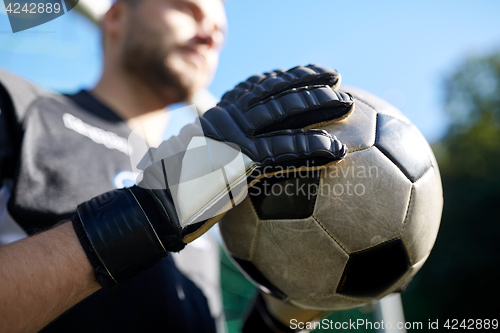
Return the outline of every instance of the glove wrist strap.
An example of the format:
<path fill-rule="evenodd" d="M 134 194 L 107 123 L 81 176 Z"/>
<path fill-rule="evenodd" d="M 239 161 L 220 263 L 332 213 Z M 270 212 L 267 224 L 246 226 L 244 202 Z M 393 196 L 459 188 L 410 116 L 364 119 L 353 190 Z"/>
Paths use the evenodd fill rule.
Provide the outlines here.
<path fill-rule="evenodd" d="M 76 231 L 94 269 L 96 279 L 104 288 L 125 280 L 159 261 L 168 254 L 155 231 L 134 195 L 129 189 L 122 189 L 108 192 L 78 206 L 77 211 L 78 215 L 73 221 Z M 78 227 L 79 222 L 83 228 Z"/>

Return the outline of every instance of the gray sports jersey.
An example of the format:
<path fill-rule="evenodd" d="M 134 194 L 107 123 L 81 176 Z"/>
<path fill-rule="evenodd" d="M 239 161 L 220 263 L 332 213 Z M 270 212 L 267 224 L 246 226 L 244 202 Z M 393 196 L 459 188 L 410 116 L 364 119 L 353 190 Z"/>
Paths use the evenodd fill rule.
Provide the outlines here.
<path fill-rule="evenodd" d="M 85 91 L 69 96 L 48 93 L 11 74 L 0 71 L 0 213 L 0 246 L 49 227 L 71 216 L 78 204 L 102 193 L 124 185 L 127 179 L 132 181 L 127 138 L 130 130 L 125 122 L 111 110 Z M 101 290 L 74 307 L 46 328 L 43 332 L 147 332 L 160 330 L 171 332 L 215 332 L 214 318 L 222 318 L 217 268 L 203 267 L 193 262 L 194 258 L 210 265 L 218 265 L 218 245 L 211 236 L 206 236 L 175 258 L 181 270 L 177 268 L 171 255 L 156 265 L 111 290 Z M 205 295 L 209 298 L 210 310 Z M 209 270 L 211 274 L 203 276 Z"/>

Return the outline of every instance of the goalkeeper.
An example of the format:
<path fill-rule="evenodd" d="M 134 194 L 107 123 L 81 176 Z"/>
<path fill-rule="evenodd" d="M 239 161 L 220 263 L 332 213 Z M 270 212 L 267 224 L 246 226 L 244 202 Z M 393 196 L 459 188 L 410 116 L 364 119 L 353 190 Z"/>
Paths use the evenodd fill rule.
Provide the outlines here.
<path fill-rule="evenodd" d="M 161 330 L 176 332 L 215 332 L 215 323 L 208 306 L 207 295 L 178 269 L 168 253 L 181 251 L 187 243 L 197 238 L 216 222 L 227 205 L 223 195 L 187 197 L 174 190 L 184 176 L 193 171 L 182 163 L 191 139 L 203 135 L 214 145 L 220 145 L 233 156 L 241 151 L 244 169 L 229 179 L 236 190 L 229 195 L 233 201 L 257 169 L 273 174 L 283 166 L 319 166 L 337 162 L 345 156 L 345 147 L 327 132 L 297 129 L 323 121 L 342 118 L 353 107 L 349 95 L 333 92 L 340 82 L 337 72 L 315 66 L 301 67 L 285 72 L 274 72 L 250 78 L 225 95 L 219 105 L 200 118 L 199 126 L 187 126 L 180 134 L 160 146 L 169 154 L 155 156 L 146 162 L 141 183 L 129 189 L 116 189 L 112 179 L 121 171 L 131 169 L 127 141 L 130 129 L 162 113 L 167 105 L 186 100 L 208 83 L 215 69 L 225 32 L 225 16 L 221 0 L 117 0 L 102 21 L 104 60 L 102 77 L 94 89 L 69 96 L 52 95 L 6 72 L 0 72 L 0 246 L 28 234 L 34 236 L 0 247 L 0 331 L 21 332 L 129 332 Z M 253 320 L 260 331 L 282 329 L 260 310 Z M 196 217 L 184 215 L 179 206 L 201 207 Z M 147 133 L 147 137 L 161 137 L 161 128 Z"/>

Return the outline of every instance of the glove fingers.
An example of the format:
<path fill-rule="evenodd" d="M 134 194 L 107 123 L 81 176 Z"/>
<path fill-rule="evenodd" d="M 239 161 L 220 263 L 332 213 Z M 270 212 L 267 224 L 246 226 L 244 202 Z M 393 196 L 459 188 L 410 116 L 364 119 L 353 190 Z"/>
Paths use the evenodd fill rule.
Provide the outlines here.
<path fill-rule="evenodd" d="M 347 153 L 347 147 L 340 142 L 336 137 L 323 130 L 313 130 L 298 129 L 294 130 L 284 130 L 266 134 L 259 137 L 254 140 L 256 148 L 256 160 L 261 167 L 270 166 L 283 166 L 306 167 L 306 168 L 326 165 L 343 159 Z"/>
<path fill-rule="evenodd" d="M 276 72 L 276 75 L 271 75 L 252 87 L 250 93 L 241 97 L 239 102 L 241 106 L 245 105 L 250 107 L 260 101 L 290 89 L 316 85 L 324 85 L 335 89 L 340 85 L 341 77 L 337 71 L 330 69 L 313 65 L 309 65 L 307 66 L 297 66 L 285 72 Z"/>
<path fill-rule="evenodd" d="M 335 89 L 340 85 L 341 77 L 337 71 L 316 65 L 309 65 L 307 66 L 297 66 L 286 71 L 282 70 L 277 70 L 263 74 L 255 75 L 240 83 L 232 90 L 223 96 L 221 102 L 221 107 L 227 103 L 237 103 L 241 106 L 255 103 L 270 96 L 286 90 L 298 87 L 302 87 L 308 85 L 316 85 L 318 84 L 327 85 Z"/>
<path fill-rule="evenodd" d="M 261 165 L 271 164 L 279 160 L 292 160 L 298 158 L 312 159 L 321 157 L 326 158 L 328 162 L 339 160 L 343 158 L 347 152 L 347 148 L 334 136 L 323 130 L 303 129 L 289 129 L 272 131 L 251 139 L 242 132 L 238 130 L 239 126 L 234 118 L 231 117 L 228 110 L 217 107 L 206 113 L 204 117 L 200 119 L 205 136 L 221 141 L 226 141 L 228 140 L 224 134 L 230 134 L 231 141 L 239 146 L 242 152 Z M 303 127 L 303 123 L 297 122 Z"/>
<path fill-rule="evenodd" d="M 325 86 L 308 86 L 306 87 L 289 90 L 268 98 L 258 103 L 244 113 L 243 117 L 245 118 L 247 124 L 247 132 L 251 135 L 257 135 L 284 129 L 290 129 L 303 128 L 318 124 L 322 124 L 341 120 L 348 116 L 353 110 L 354 102 L 353 97 L 346 93 L 333 90 L 329 87 Z"/>

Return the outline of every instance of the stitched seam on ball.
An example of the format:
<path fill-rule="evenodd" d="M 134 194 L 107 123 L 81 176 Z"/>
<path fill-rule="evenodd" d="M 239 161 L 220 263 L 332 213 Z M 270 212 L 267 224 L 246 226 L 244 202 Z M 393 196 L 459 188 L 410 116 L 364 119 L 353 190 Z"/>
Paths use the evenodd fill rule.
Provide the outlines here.
<path fill-rule="evenodd" d="M 404 231 L 407 224 L 408 216 L 413 196 L 415 186 L 412 184 L 410 192 L 410 194 L 407 207 L 405 216 L 404 220 L 403 227 L 402 231 Z"/>
<path fill-rule="evenodd" d="M 359 101 L 367 106 L 377 113 L 379 113 L 372 105 L 363 100 L 357 96 L 352 96 L 356 99 L 359 100 Z"/>
<path fill-rule="evenodd" d="M 364 253 L 371 250 L 371 249 L 376 248 L 381 246 L 398 240 L 399 238 L 400 240 L 400 236 L 399 235 L 394 238 L 392 238 L 388 240 L 378 244 L 374 246 L 372 246 L 359 250 L 351 252 L 350 255 L 355 254 L 359 254 Z"/>
<path fill-rule="evenodd" d="M 346 250 L 335 238 L 323 225 L 324 224 L 320 223 L 318 219 L 313 214 L 312 217 L 316 222 L 327 234 L 333 241 L 339 245 L 339 246 L 345 253 L 349 255 L 349 254 Z"/>
<path fill-rule="evenodd" d="M 403 231 L 401 233 L 401 238 L 400 236 L 401 242 L 402 242 L 408 256 L 408 259 L 412 269 L 413 267 L 416 263 L 412 263 L 415 262 L 413 252 L 408 250 L 411 248 L 409 243 L 408 245 L 404 238 Z M 411 269 L 410 268 L 401 279 L 405 277 Z M 404 226 L 403 229 L 404 231 Z M 399 283 L 399 280 L 398 281 Z"/>
<path fill-rule="evenodd" d="M 391 117 L 395 119 L 399 120 L 409 125 L 411 125 L 411 122 L 409 120 L 401 118 L 401 117 L 394 115 L 393 115 L 383 112 L 378 111 L 377 113 L 380 114 Z"/>
<path fill-rule="evenodd" d="M 375 146 L 377 139 L 377 126 L 378 122 L 377 111 L 367 104 L 370 107 L 376 112 L 374 124 L 374 138 L 373 142 L 370 146 L 356 149 L 347 152 L 349 153 L 347 154 L 368 149 L 374 146 Z M 362 101 L 361 101 L 361 102 L 365 103 Z"/>
<path fill-rule="evenodd" d="M 318 187 L 318 188 L 317 192 L 312 201 L 312 204 L 310 201 L 309 204 L 312 205 L 312 211 L 311 216 L 315 215 L 314 214 L 314 211 L 316 206 L 317 198 L 319 197 L 319 193 L 320 185 L 322 178 L 322 171 L 320 168 L 319 172 L 318 179 L 317 183 L 315 182 Z M 314 172 L 316 172 L 315 170 Z"/>
<path fill-rule="evenodd" d="M 288 219 L 284 218 L 285 219 L 266 219 L 260 220 L 260 224 L 271 223 L 281 223 L 298 222 L 304 222 L 304 219 L 296 218 L 292 218 Z M 308 216 L 310 217 L 304 218 L 307 219 L 312 216 Z"/>
<path fill-rule="evenodd" d="M 401 118 L 401 117 L 393 115 L 380 111 L 376 110 L 372 105 L 365 101 L 360 98 L 359 96 L 354 97 L 362 103 L 369 107 L 377 113 L 380 114 L 386 115 L 399 120 L 407 124 L 411 124 L 409 121 L 409 120 Z"/>
<path fill-rule="evenodd" d="M 364 303 L 365 299 L 367 303 L 374 300 L 373 298 L 366 299 L 362 298 L 357 298 L 346 296 L 342 294 L 337 293 L 332 293 L 332 294 L 313 296 L 309 296 L 299 298 L 301 299 L 319 299 L 326 298 L 334 296 L 338 296 L 346 299 L 355 301 L 359 302 L 361 299 Z"/>
<path fill-rule="evenodd" d="M 353 152 L 365 150 L 375 146 L 377 139 L 377 127 L 378 121 L 377 112 L 374 108 L 360 100 L 360 101 L 368 106 L 374 110 L 376 114 L 375 113 L 374 130 L 374 138 L 373 142 L 370 146 L 362 148 L 360 148 L 350 151 L 348 151 L 348 154 Z M 354 96 L 353 99 L 354 101 Z"/>
<path fill-rule="evenodd" d="M 251 200 L 249 200 L 250 202 L 250 206 L 254 214 L 258 219 L 257 218 L 256 228 L 253 236 L 249 255 L 249 261 L 252 261 L 255 250 L 256 245 L 256 241 L 258 233 L 260 226 L 260 220 L 259 216 L 256 211 Z"/>
<path fill-rule="evenodd" d="M 348 154 L 360 151 L 366 150 L 371 148 L 374 147 L 374 143 L 373 145 L 366 147 L 360 148 L 353 150 L 349 150 L 347 154 Z"/>
<path fill-rule="evenodd" d="M 413 277 L 419 271 L 413 272 L 412 268 L 418 264 L 423 261 L 425 262 L 429 256 L 429 254 L 423 258 L 413 264 L 412 264 L 410 259 L 410 262 L 411 266 L 402 277 L 395 282 L 389 289 L 384 292 L 382 297 L 383 297 L 393 292 L 398 288 L 402 287 L 402 281 L 404 286 L 404 284 L 408 285 L 411 281 L 412 280 L 408 281 L 408 277 L 413 273 Z M 405 245 L 403 240 L 402 239 L 404 246 Z"/>
<path fill-rule="evenodd" d="M 428 170 L 423 173 L 420 177 L 413 182 L 413 184 L 415 184 L 421 180 L 425 175 L 431 171 L 431 169 L 434 169 L 434 167 L 431 162 L 431 165 Z"/>
<path fill-rule="evenodd" d="M 369 107 L 376 112 L 376 113 L 381 114 L 392 117 L 399 120 L 404 121 L 402 122 L 408 123 L 408 120 L 404 120 L 399 118 L 399 117 L 384 113 L 384 112 L 379 111 L 373 106 L 359 97 L 357 96 L 354 97 L 362 103 Z"/>
<path fill-rule="evenodd" d="M 375 136 L 374 138 L 373 145 L 376 145 L 377 141 L 378 134 L 379 134 L 377 130 L 378 124 L 378 112 L 375 116 L 375 120 L 374 125 L 375 125 L 374 132 Z"/>
<path fill-rule="evenodd" d="M 386 159 L 390 161 L 397 169 L 401 171 L 401 172 L 405 177 L 408 180 L 413 184 L 415 183 L 410 181 L 412 180 L 410 178 L 409 180 L 409 176 L 407 176 L 405 172 L 402 167 L 403 166 L 400 166 L 394 161 L 385 153 L 378 147 L 375 147 L 382 155 L 386 157 Z M 423 175 L 419 177 L 415 182 L 419 180 Z M 425 174 L 429 171 L 427 171 L 423 173 Z"/>
<path fill-rule="evenodd" d="M 392 117 L 393 118 L 401 121 L 407 124 L 411 124 L 411 123 L 408 119 L 404 119 L 398 116 L 389 114 L 381 111 L 376 110 L 373 106 L 368 103 L 357 96 L 355 98 L 359 100 L 362 103 L 374 110 L 377 114 L 381 114 Z"/>

